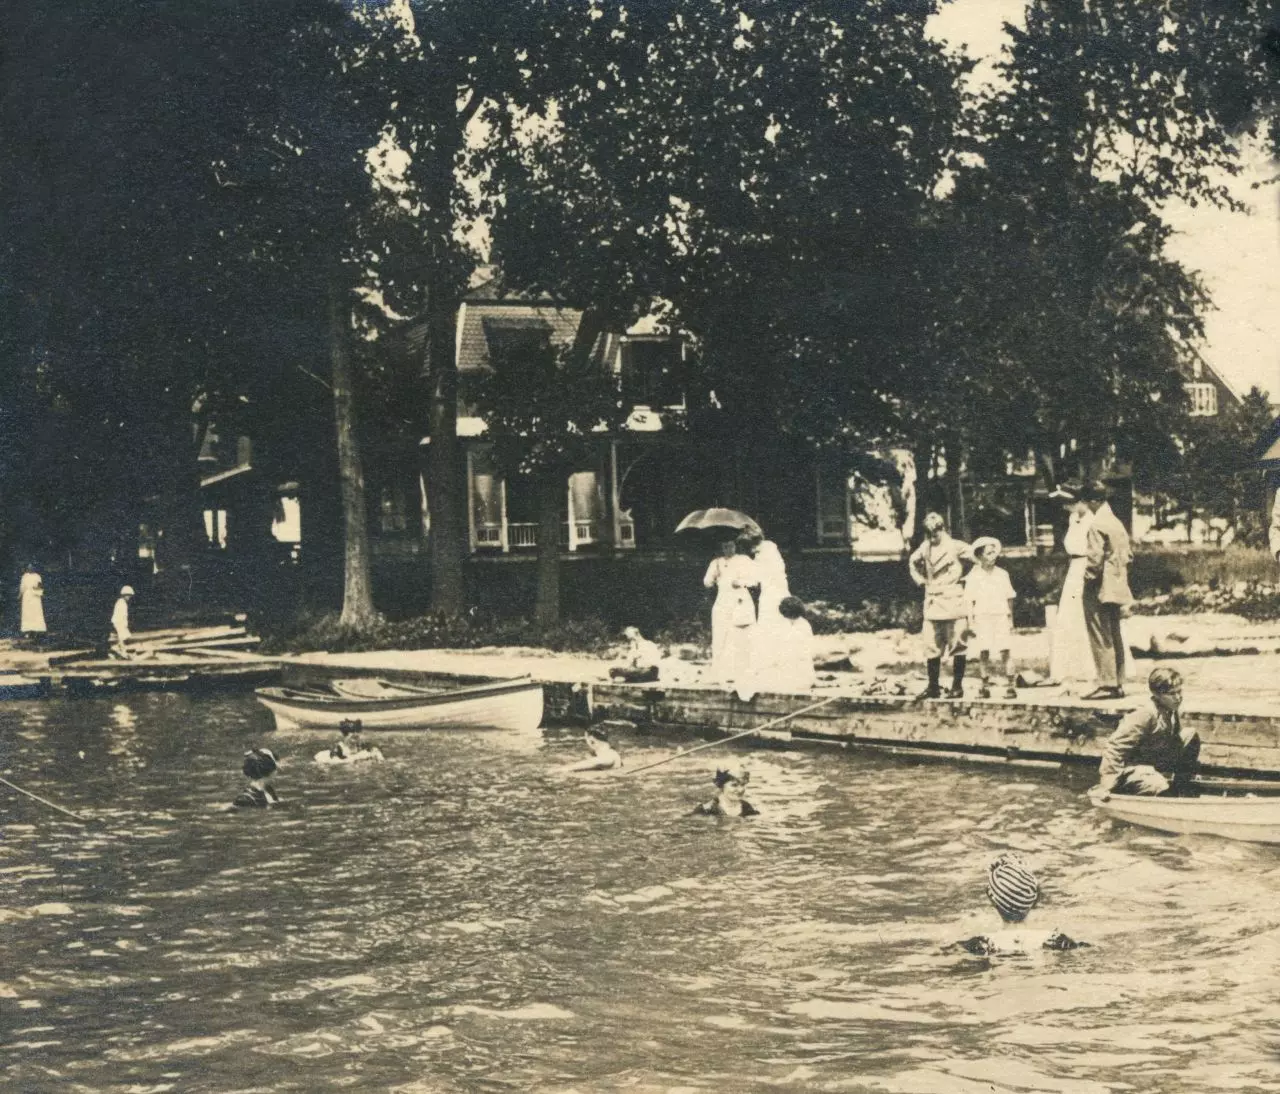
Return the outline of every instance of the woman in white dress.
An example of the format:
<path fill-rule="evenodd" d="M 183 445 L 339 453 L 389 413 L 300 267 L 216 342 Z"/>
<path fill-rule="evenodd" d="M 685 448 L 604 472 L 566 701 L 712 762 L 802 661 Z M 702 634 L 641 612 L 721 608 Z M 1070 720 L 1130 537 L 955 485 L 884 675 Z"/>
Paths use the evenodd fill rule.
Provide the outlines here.
<path fill-rule="evenodd" d="M 727 689 L 737 684 L 743 684 L 749 675 L 752 649 L 752 634 L 756 621 L 756 611 L 749 589 L 758 583 L 752 558 L 738 553 L 735 539 L 726 539 L 721 544 L 721 555 L 711 561 L 704 577 L 704 586 L 717 590 L 712 612 L 711 678 Z"/>
<path fill-rule="evenodd" d="M 1095 670 L 1085 619 L 1083 597 L 1089 530 L 1094 515 L 1080 498 L 1072 498 L 1069 525 L 1064 537 L 1064 547 L 1070 559 L 1061 594 L 1054 626 L 1051 633 L 1050 678 L 1063 685 L 1068 694 L 1077 691 L 1093 681 Z"/>
<path fill-rule="evenodd" d="M 759 690 L 777 690 L 776 681 L 772 680 L 786 659 L 785 649 L 791 622 L 780 613 L 780 605 L 791 595 L 784 561 L 777 544 L 758 534 L 745 534 L 738 539 L 738 552 L 751 555 L 759 588 L 756 624 L 753 635 L 752 666 Z"/>
<path fill-rule="evenodd" d="M 33 563 L 27 565 L 19 586 L 20 616 L 20 631 L 23 636 L 38 638 L 47 632 L 43 606 L 44 591 L 41 577 Z"/>

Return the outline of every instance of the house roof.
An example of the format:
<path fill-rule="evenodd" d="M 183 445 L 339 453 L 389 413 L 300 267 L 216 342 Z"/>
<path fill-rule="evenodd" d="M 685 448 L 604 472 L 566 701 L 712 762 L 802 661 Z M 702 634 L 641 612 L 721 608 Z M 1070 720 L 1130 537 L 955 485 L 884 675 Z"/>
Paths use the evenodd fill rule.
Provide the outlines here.
<path fill-rule="evenodd" d="M 1257 463 L 1266 469 L 1275 469 L 1280 468 L 1280 416 L 1262 433 L 1255 448 Z"/>

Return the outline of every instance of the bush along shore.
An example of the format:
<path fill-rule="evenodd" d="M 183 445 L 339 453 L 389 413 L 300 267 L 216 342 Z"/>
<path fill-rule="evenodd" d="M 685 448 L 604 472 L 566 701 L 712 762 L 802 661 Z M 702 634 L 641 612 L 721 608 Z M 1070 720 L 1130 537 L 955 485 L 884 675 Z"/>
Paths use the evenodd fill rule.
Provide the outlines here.
<path fill-rule="evenodd" d="M 710 603 L 695 595 L 685 616 L 647 627 L 641 618 L 609 621 L 593 614 L 546 627 L 525 619 L 477 609 L 459 617 L 430 612 L 399 620 L 382 620 L 363 630 L 341 626 L 337 614 L 309 615 L 266 629 L 263 652 L 349 652 L 384 649 L 477 648 L 508 646 L 544 648 L 551 651 L 605 654 L 619 646 L 623 626 L 639 624 L 647 637 L 669 647 L 683 646 L 708 651 Z M 1139 551 L 1130 575 L 1137 600 L 1132 609 L 1138 615 L 1233 613 L 1251 620 L 1280 619 L 1280 568 L 1267 552 L 1243 546 L 1220 551 Z M 897 591 L 884 591 L 851 603 L 832 598 L 806 598 L 806 613 L 816 635 L 855 634 L 889 630 L 920 631 L 922 614 L 920 598 Z M 1057 603 L 1067 560 L 1061 555 L 1010 559 L 1006 562 L 1018 594 L 1013 620 L 1020 630 L 1043 627 L 1046 606 Z"/>

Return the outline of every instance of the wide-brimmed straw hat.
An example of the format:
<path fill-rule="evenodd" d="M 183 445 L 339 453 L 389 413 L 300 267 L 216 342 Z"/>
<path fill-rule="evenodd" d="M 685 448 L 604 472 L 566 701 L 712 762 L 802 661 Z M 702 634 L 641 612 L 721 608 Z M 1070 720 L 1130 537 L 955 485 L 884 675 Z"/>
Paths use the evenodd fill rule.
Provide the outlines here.
<path fill-rule="evenodd" d="M 994 547 L 996 553 L 998 556 L 1002 549 L 1002 545 L 1000 541 L 994 537 L 988 536 L 984 536 L 976 539 L 972 544 L 972 550 L 975 556 L 980 554 L 988 548 Z"/>

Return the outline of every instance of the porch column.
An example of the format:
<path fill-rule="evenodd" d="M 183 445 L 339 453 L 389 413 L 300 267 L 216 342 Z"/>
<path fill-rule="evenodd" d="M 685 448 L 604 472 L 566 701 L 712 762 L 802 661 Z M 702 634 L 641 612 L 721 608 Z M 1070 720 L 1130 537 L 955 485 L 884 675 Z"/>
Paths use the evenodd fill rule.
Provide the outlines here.
<path fill-rule="evenodd" d="M 476 528 L 475 524 L 473 450 L 468 446 L 466 450 L 466 501 L 470 552 L 474 553 L 477 548 Z"/>
<path fill-rule="evenodd" d="M 504 474 L 499 480 L 500 529 L 500 545 L 503 553 L 509 553 L 509 536 L 507 512 L 507 498 L 506 479 Z"/>
<path fill-rule="evenodd" d="M 566 507 L 567 519 L 567 547 L 569 552 L 575 552 L 577 548 L 577 540 L 571 475 L 566 482 L 566 495 L 567 503 Z"/>
<path fill-rule="evenodd" d="M 612 544 L 615 549 L 621 546 L 620 491 L 618 473 L 617 441 L 609 441 L 610 488 L 610 507 L 612 530 Z"/>

